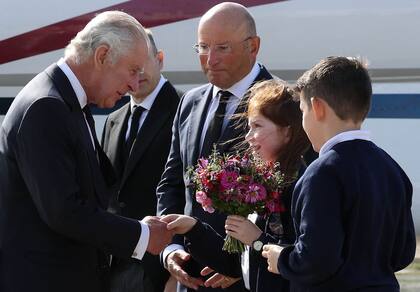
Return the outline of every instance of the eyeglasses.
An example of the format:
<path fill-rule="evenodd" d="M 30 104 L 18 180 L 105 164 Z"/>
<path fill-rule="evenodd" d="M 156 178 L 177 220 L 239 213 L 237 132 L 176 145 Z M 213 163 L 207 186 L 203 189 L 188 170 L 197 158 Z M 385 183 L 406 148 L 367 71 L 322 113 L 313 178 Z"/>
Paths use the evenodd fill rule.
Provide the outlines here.
<path fill-rule="evenodd" d="M 207 44 L 203 43 L 200 43 L 198 44 L 193 45 L 193 48 L 197 54 L 202 55 L 207 55 L 211 52 L 209 51 L 212 50 L 216 53 L 223 54 L 228 54 L 232 52 L 232 43 L 218 44 L 211 46 Z M 252 36 L 250 36 L 245 39 L 237 43 L 242 43 L 252 39 Z"/>

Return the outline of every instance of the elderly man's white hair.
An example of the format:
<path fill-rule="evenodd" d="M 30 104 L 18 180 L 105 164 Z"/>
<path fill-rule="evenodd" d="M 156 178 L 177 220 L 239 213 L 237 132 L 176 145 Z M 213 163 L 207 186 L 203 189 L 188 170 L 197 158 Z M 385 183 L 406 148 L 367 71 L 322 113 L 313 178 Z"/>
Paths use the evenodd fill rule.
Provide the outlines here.
<path fill-rule="evenodd" d="M 146 42 L 148 48 L 150 48 L 149 41 L 143 26 L 133 17 L 126 13 L 119 11 L 108 11 L 99 14 L 90 21 L 71 41 L 67 46 L 64 54 L 66 59 L 70 58 L 77 64 L 83 64 L 88 58 L 92 56 L 97 48 L 102 45 L 107 45 L 110 49 L 110 62 L 115 63 L 121 55 L 123 55 L 138 41 L 142 41 Z"/>

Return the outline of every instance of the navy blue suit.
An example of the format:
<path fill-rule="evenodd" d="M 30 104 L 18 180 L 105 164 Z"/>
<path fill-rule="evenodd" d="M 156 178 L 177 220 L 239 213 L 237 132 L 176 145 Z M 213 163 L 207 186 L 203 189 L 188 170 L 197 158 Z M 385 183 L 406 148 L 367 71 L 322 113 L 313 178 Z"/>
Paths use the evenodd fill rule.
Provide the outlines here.
<path fill-rule="evenodd" d="M 411 212 L 412 192 L 412 185 L 404 172 L 394 160 L 384 151 L 371 142 L 363 140 L 353 140 L 339 143 L 311 164 L 297 184 L 293 195 L 292 210 L 297 239 L 294 246 L 286 247 L 280 255 L 278 265 L 281 275 L 290 281 L 292 291 L 399 291 L 399 285 L 393 273 L 408 265 L 414 259 L 416 240 Z"/>
<path fill-rule="evenodd" d="M 186 93 L 181 100 L 174 120 L 172 141 L 171 148 L 168 159 L 162 179 L 157 188 L 158 206 L 158 215 L 174 213 L 185 214 L 198 217 L 201 220 L 211 225 L 218 233 L 223 234 L 226 215 L 217 213 L 209 214 L 202 209 L 201 205 L 196 202 L 195 197 L 190 188 L 186 188 L 189 184 L 189 180 L 187 174 L 187 168 L 196 165 L 199 156 L 200 146 L 200 139 L 208 109 L 212 95 L 213 84 L 206 84 L 206 85 L 193 89 Z M 231 120 L 219 141 L 229 141 L 226 143 L 222 143 L 219 150 L 223 153 L 235 152 L 238 144 L 243 141 L 246 133 L 246 123 L 243 123 L 240 127 L 236 127 L 235 122 Z M 255 82 L 263 80 L 271 79 L 272 77 L 262 65 L 259 75 L 256 77 Z M 190 273 L 197 276 L 202 266 L 196 266 L 191 268 Z M 244 111 L 246 107 L 240 106 L 235 113 L 240 113 Z M 179 236 L 176 243 L 183 244 L 183 239 Z M 220 289 L 220 291 L 238 291 L 233 288 L 229 288 L 225 290 Z M 200 291 L 205 290 L 217 291 L 215 289 L 200 288 Z M 190 260 L 190 265 L 194 262 Z"/>
<path fill-rule="evenodd" d="M 14 100 L 0 128 L 0 291 L 4 292 L 33 291 L 92 292 L 105 290 L 103 276 L 108 264 L 104 258 L 104 251 L 122 258 L 130 258 L 139 239 L 141 227 L 138 221 L 110 214 L 106 210 L 111 192 L 111 179 L 105 173 L 111 174 L 112 167 L 100 147 L 95 153 L 86 121 L 75 93 L 68 79 L 58 66 L 54 64 L 38 75 L 22 90 Z"/>

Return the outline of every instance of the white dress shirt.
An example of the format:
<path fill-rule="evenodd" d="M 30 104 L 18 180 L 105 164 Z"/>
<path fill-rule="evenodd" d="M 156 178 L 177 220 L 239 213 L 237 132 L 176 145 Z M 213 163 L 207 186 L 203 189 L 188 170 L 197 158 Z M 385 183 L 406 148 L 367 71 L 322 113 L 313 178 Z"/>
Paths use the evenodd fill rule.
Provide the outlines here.
<path fill-rule="evenodd" d="M 139 126 L 138 130 L 139 132 L 141 128 L 154 102 L 158 94 L 163 86 L 167 80 L 161 75 L 160 79 L 157 85 L 153 91 L 147 96 L 145 98 L 141 103 L 137 103 L 131 95 L 130 99 L 131 98 L 130 102 L 131 114 L 132 115 L 134 111 L 134 107 L 140 106 L 145 109 L 144 110 L 141 115 L 139 121 Z M 128 121 L 128 125 L 125 138 L 127 140 L 130 132 L 131 124 L 131 117 Z"/>
<path fill-rule="evenodd" d="M 212 99 L 210 103 L 204 124 L 200 139 L 200 152 L 201 154 L 201 149 L 204 142 L 205 136 L 206 133 L 211 121 L 213 120 L 214 116 L 219 104 L 219 97 L 218 93 L 220 90 L 229 91 L 232 95 L 229 99 L 229 101 L 226 106 L 225 116 L 222 127 L 222 135 L 228 124 L 232 116 L 235 112 L 237 108 L 245 94 L 260 72 L 260 66 L 256 62 L 250 72 L 242 79 L 229 88 L 225 89 L 218 88 L 217 86 L 213 86 Z"/>
<path fill-rule="evenodd" d="M 57 62 L 57 66 L 61 69 L 68 79 L 76 95 L 80 105 L 82 110 L 87 104 L 87 96 L 80 82 L 74 73 L 65 61 L 63 57 Z M 142 259 L 146 251 L 150 235 L 150 233 L 148 225 L 140 221 L 139 222 L 141 225 L 141 234 L 139 240 L 133 253 L 132 257 L 140 260 Z M 93 137 L 93 133 L 92 133 L 85 117 L 86 125 L 89 131 L 94 149 L 95 149 L 95 145 Z"/>
<path fill-rule="evenodd" d="M 332 147 L 339 143 L 352 140 L 364 140 L 371 141 L 370 134 L 370 132 L 365 130 L 350 130 L 352 131 L 348 131 L 342 132 L 334 136 L 327 141 L 321 148 L 319 154 L 320 157 L 330 150 Z"/>
<path fill-rule="evenodd" d="M 250 290 L 250 273 L 249 275 L 250 269 L 249 271 L 250 250 L 251 246 L 245 245 L 245 250 L 241 255 L 241 263 L 242 273 L 244 284 L 246 289 Z M 258 216 L 256 213 L 255 213 L 248 215 L 248 217 L 247 217 L 251 222 L 255 224 Z"/>

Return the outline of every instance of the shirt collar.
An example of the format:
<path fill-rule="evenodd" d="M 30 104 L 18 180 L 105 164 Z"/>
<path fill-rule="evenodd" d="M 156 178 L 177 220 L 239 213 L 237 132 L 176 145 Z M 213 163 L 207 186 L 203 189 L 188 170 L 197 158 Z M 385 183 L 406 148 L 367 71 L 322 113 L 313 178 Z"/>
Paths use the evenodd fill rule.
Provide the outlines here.
<path fill-rule="evenodd" d="M 233 95 L 240 99 L 243 97 L 260 72 L 260 67 L 259 65 L 256 61 L 250 72 L 242 79 L 229 88 L 224 90 L 229 92 Z M 216 96 L 218 92 L 222 89 L 214 85 L 213 90 L 213 98 Z"/>
<path fill-rule="evenodd" d="M 80 105 L 82 109 L 87 105 L 87 96 L 80 82 L 74 73 L 65 61 L 64 58 L 60 58 L 58 62 L 57 61 L 57 66 L 61 69 L 68 79 L 75 93 Z"/>
<path fill-rule="evenodd" d="M 365 130 L 350 130 L 352 131 L 348 131 L 342 132 L 336 135 L 331 138 L 322 146 L 320 150 L 319 155 L 320 156 L 324 155 L 327 152 L 333 147 L 337 144 L 343 142 L 353 140 L 357 140 L 355 139 L 362 140 L 371 141 L 370 134 L 370 132 Z"/>
<path fill-rule="evenodd" d="M 136 102 L 132 96 L 129 97 L 131 97 L 130 104 L 131 112 L 135 111 L 133 110 L 134 106 L 140 106 L 147 110 L 149 112 L 159 92 L 167 80 L 161 75 L 160 79 L 157 85 L 153 91 L 140 103 L 136 103 Z"/>

